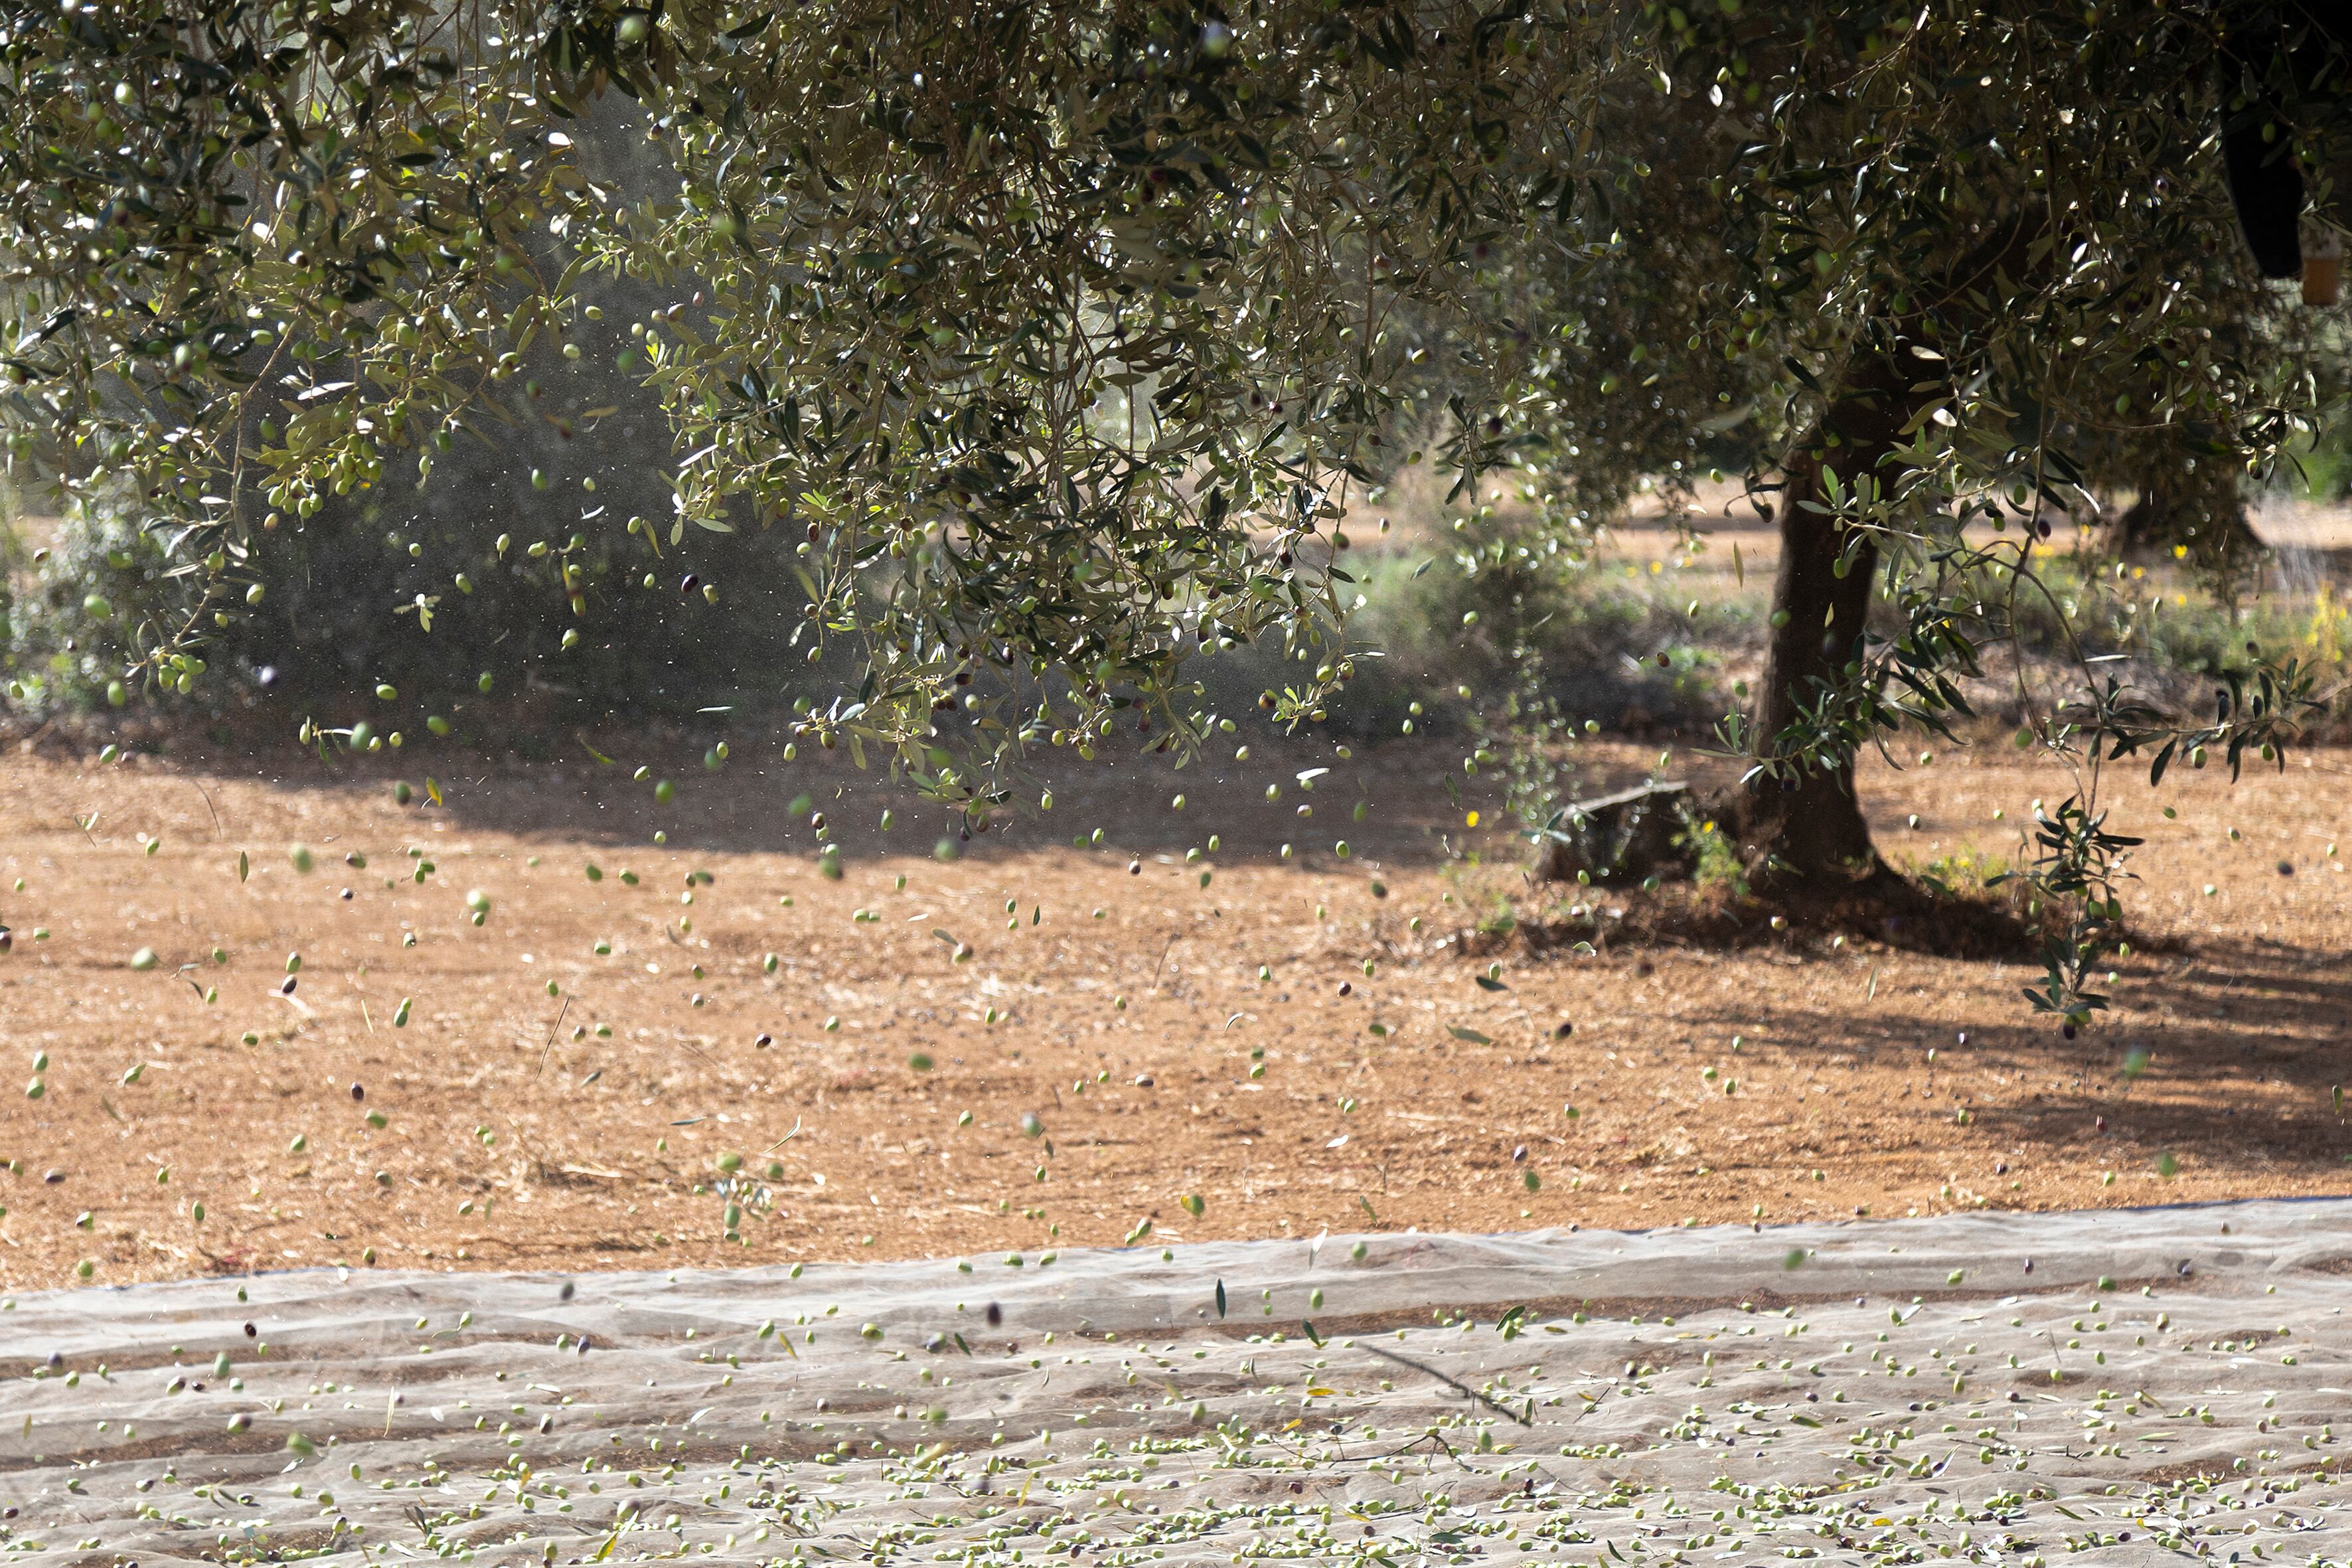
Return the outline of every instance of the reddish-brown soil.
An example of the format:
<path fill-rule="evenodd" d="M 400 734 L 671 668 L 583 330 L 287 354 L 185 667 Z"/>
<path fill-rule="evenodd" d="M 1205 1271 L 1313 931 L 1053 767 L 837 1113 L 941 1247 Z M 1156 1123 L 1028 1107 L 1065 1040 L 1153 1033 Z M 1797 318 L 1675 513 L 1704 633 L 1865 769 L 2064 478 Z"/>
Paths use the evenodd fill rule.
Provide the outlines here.
<path fill-rule="evenodd" d="M 1981 962 L 1795 935 L 1731 951 L 1618 942 L 1594 956 L 1464 931 L 1550 908 L 1510 870 L 1518 852 L 1439 787 L 1459 750 L 1399 742 L 1342 763 L 1303 794 L 1298 757 L 1173 774 L 1129 764 L 1058 778 L 1055 810 L 934 858 L 939 816 L 836 761 L 787 764 L 757 744 L 659 809 L 622 766 L 445 764 L 445 806 L 394 805 L 391 772 L 143 758 L 113 766 L 30 750 L 0 760 L 0 915 L 16 937 L 1 963 L 0 1284 L 11 1289 L 204 1273 L 315 1265 L 580 1268 L 907 1256 L 1117 1244 L 1149 1218 L 1158 1238 L 1675 1223 L 2352 1192 L 2352 1135 L 2333 1089 L 2352 1076 L 2352 975 L 2346 972 L 2352 753 L 2326 752 L 2231 786 L 2218 770 L 2175 774 L 2160 802 L 2133 774 L 2110 781 L 2119 826 L 2149 834 L 2132 904 L 2143 952 L 2118 965 L 2115 1011 L 2071 1043 L 2026 1006 L 2032 956 Z M 1864 783 L 1881 847 L 1896 864 L 2015 852 L 2031 802 L 2068 784 L 1992 746 Z M 845 875 L 823 878 L 799 794 L 830 815 Z M 750 1190 L 731 1244 L 718 1162 L 733 1152 Z M 1593 785 L 1642 766 L 1633 747 L 1594 748 Z"/>

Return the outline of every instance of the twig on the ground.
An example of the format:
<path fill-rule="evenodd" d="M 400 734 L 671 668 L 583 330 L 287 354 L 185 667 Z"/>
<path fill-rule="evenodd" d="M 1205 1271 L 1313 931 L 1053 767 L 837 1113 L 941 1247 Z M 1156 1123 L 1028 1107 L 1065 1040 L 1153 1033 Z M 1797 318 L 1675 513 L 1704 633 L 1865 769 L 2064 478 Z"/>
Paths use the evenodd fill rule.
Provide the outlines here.
<path fill-rule="evenodd" d="M 218 813 L 208 793 L 205 791 L 201 784 L 191 779 L 190 783 L 197 791 L 206 805 L 215 826 L 216 839 L 225 837 L 225 831 Z"/>
<path fill-rule="evenodd" d="M 564 1017 L 568 1015 L 571 995 L 567 994 L 563 998 L 557 1020 L 552 1025 L 534 1077 L 542 1075 Z"/>
<path fill-rule="evenodd" d="M 1374 1463 L 1404 1455 L 1423 1445 L 1433 1443 L 1465 1469 L 1470 1468 L 1443 1437 L 1433 1433 L 1425 1433 L 1386 1453 L 1360 1457 L 1357 1463 Z"/>
<path fill-rule="evenodd" d="M 1415 1370 L 1447 1385 L 1469 1398 L 1476 1401 L 1522 1426 L 1532 1426 L 1532 1422 L 1518 1411 L 1438 1370 L 1377 1346 L 1360 1342 L 1359 1347 L 1392 1363 Z"/>

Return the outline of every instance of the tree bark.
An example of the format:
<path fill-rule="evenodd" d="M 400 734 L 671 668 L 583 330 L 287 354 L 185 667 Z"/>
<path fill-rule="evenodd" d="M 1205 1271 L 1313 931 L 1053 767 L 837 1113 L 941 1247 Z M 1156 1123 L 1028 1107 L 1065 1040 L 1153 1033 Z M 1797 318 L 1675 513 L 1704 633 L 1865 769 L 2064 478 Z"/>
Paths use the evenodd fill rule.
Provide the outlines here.
<path fill-rule="evenodd" d="M 1845 553 L 1845 530 L 1829 510 L 1822 469 L 1833 469 L 1848 492 L 1867 477 L 1890 489 L 1901 475 L 1884 461 L 1895 448 L 1917 401 L 1902 369 L 1888 353 L 1871 351 L 1857 356 L 1814 436 L 1787 463 L 1777 520 L 1780 546 L 1766 664 L 1752 711 L 1751 752 L 1761 760 L 1788 754 L 1782 733 L 1820 700 L 1821 683 L 1835 684 L 1859 658 L 1875 578 L 1876 548 L 1866 540 L 1850 555 L 1843 577 L 1836 569 Z M 1737 802 L 1741 857 L 1751 886 L 1823 893 L 1885 873 L 1854 794 L 1851 754 L 1833 766 L 1810 768 L 1787 780 L 1758 775 Z"/>

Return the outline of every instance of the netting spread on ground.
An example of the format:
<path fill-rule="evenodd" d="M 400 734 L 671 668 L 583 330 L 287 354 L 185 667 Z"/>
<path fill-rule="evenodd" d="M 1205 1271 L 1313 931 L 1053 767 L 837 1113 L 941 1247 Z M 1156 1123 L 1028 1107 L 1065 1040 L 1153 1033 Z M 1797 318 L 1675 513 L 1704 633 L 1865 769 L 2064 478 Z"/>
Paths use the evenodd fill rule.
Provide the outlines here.
<path fill-rule="evenodd" d="M 11 1561 L 97 1563 L 453 1557 L 481 1563 L 714 1560 L 1110 1563 L 1283 1558 L 1672 1564 L 1804 1557 L 1882 1564 L 1949 1556 L 2026 1565 L 2098 1548 L 2116 1560 L 2343 1561 L 2352 1549 L 2337 1474 L 2352 1337 L 2341 1313 L 2352 1259 L 2352 1202 L 2325 1201 L 1735 1229 L 1343 1237 L 850 1267 L 578 1277 L 298 1272 L 24 1297 L 0 1313 L 0 1547 Z"/>

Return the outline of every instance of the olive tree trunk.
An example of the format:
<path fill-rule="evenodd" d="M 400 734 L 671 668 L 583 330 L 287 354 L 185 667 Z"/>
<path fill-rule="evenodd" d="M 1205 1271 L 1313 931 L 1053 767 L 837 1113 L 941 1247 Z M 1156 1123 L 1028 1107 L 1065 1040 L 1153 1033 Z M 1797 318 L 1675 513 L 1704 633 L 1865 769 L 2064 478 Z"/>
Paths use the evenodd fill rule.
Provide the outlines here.
<path fill-rule="evenodd" d="M 2176 544 L 2188 552 L 2200 566 L 2210 569 L 2231 570 L 2257 556 L 2263 548 L 2249 521 L 2237 475 L 2214 464 L 2191 472 L 2167 453 L 2151 458 L 2137 500 L 2116 520 L 2114 544 L 2125 556 L 2147 560 L 2168 557 Z"/>
<path fill-rule="evenodd" d="M 1969 247 L 1903 318 L 1857 344 L 1817 427 L 1801 439 L 1786 462 L 1778 520 L 1781 551 L 1765 668 L 1750 716 L 1750 752 L 1760 761 L 1790 755 L 1784 732 L 1861 658 L 1878 561 L 1867 538 L 1852 552 L 1825 491 L 1824 470 L 1833 470 L 1848 493 L 1866 479 L 1891 492 L 1906 478 L 1899 457 L 1907 426 L 1938 396 L 1937 377 L 1909 351 L 1929 320 L 2006 309 L 2049 265 L 2035 245 L 2048 217 L 2037 204 L 2022 207 Z M 1750 885 L 1825 895 L 1892 874 L 1877 857 L 1855 795 L 1853 757 L 1846 754 L 1780 778 L 1759 773 L 1731 805 Z"/>
<path fill-rule="evenodd" d="M 1852 551 L 1825 489 L 1824 468 L 1833 470 L 1848 492 L 1867 478 L 1890 489 L 1902 476 L 1887 460 L 1916 404 L 1902 369 L 1886 351 L 1858 353 L 1818 427 L 1786 463 L 1777 520 L 1780 549 L 1765 666 L 1751 713 L 1751 753 L 1761 761 L 1788 754 L 1784 732 L 1820 700 L 1822 687 L 1848 679 L 1848 666 L 1860 659 L 1876 572 L 1876 548 L 1865 538 Z M 1850 753 L 1833 765 L 1807 768 L 1792 775 L 1754 777 L 1736 805 L 1741 854 L 1751 885 L 1827 892 L 1884 872 L 1854 792 L 1853 763 Z"/>

